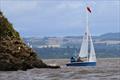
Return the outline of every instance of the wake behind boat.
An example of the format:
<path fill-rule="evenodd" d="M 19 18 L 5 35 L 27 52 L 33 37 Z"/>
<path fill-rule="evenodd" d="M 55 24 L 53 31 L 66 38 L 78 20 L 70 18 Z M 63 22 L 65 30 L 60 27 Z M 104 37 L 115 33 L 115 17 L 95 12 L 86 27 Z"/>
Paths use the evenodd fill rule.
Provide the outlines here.
<path fill-rule="evenodd" d="M 96 66 L 96 57 L 94 47 L 92 40 L 92 39 L 91 35 L 89 31 L 88 18 L 88 13 L 91 13 L 91 10 L 88 6 L 86 9 L 87 14 L 86 15 L 86 22 L 87 26 L 86 24 L 86 29 L 85 33 L 83 37 L 83 40 L 80 51 L 78 55 L 78 57 L 71 57 L 71 59 L 70 63 L 66 64 L 68 66 Z"/>

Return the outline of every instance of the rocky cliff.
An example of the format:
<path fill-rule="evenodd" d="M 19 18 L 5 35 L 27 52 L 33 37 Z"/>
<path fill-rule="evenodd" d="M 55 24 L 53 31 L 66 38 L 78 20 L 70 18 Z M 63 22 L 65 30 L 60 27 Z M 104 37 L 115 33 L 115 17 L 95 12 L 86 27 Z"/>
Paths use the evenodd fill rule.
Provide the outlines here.
<path fill-rule="evenodd" d="M 11 70 L 24 70 L 33 68 L 37 67 L 35 68 L 57 68 L 60 66 L 54 66 L 54 67 L 46 65 L 41 59 L 37 59 L 37 56 L 35 52 L 25 44 L 24 43 L 20 37 L 19 33 L 14 29 L 12 24 L 7 20 L 7 17 L 6 19 L 1 11 L 0 12 L 0 70 L 6 71 Z"/>

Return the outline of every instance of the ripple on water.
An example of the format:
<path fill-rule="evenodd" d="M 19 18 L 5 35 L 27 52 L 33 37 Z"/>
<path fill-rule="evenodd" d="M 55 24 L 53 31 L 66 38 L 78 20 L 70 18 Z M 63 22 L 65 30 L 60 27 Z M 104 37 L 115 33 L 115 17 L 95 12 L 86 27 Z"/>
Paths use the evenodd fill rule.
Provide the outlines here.
<path fill-rule="evenodd" d="M 61 69 L 33 69 L 25 71 L 6 71 L 8 72 L 4 71 L 0 72 L 0 80 L 120 80 L 120 68 L 119 63 L 120 59 L 98 59 L 97 66 L 98 67 L 68 67 L 62 65 L 65 64 L 67 63 L 66 60 L 55 60 L 57 64 L 62 64 Z M 53 61 L 48 60 L 50 64 L 51 63 L 54 61 L 52 60 Z M 47 60 L 46 61 L 47 63 Z"/>

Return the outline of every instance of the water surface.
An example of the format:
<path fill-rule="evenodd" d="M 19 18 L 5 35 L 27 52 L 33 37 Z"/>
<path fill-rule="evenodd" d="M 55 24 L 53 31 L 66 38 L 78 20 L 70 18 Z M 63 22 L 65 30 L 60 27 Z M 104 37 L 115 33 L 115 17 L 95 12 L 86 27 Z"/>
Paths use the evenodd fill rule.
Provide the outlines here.
<path fill-rule="evenodd" d="M 120 80 L 120 59 L 116 58 L 105 58 L 101 59 L 103 58 L 99 59 L 98 58 L 97 65 L 96 67 L 66 67 L 65 64 L 70 61 L 66 59 L 47 59 L 43 61 L 47 63 L 48 64 L 56 64 L 61 65 L 61 68 L 59 69 L 33 69 L 25 71 L 0 71 L 0 80 Z"/>

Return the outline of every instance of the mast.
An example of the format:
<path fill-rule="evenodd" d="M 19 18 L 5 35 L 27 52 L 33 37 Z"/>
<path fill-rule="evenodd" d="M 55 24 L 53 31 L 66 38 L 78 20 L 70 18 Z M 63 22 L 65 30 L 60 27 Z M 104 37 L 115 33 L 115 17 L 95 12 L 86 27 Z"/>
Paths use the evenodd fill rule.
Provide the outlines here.
<path fill-rule="evenodd" d="M 89 61 L 88 49 L 88 45 L 89 39 L 88 41 L 89 37 L 88 38 L 89 34 L 88 23 L 88 12 L 86 8 L 86 22 L 85 33 L 83 37 L 83 41 L 82 42 L 80 51 L 79 56 L 80 57 L 86 58 L 87 60 L 85 61 Z"/>
<path fill-rule="evenodd" d="M 96 59 L 95 52 L 92 40 L 91 35 L 89 31 L 89 21 L 88 17 L 89 19 L 88 14 L 92 12 L 91 11 L 89 7 L 87 7 L 86 10 L 86 21 L 85 34 L 84 34 L 82 43 L 81 48 L 79 55 L 79 57 L 86 58 L 86 61 L 91 62 L 96 62 Z"/>
<path fill-rule="evenodd" d="M 87 38 L 86 41 L 87 39 L 87 53 L 88 51 L 87 61 L 89 61 L 89 51 L 88 53 L 89 49 L 89 25 L 88 16 L 88 12 L 86 8 L 86 32 L 87 36 L 86 34 Z"/>
<path fill-rule="evenodd" d="M 88 46 L 90 50 L 88 52 L 88 61 L 91 62 L 96 62 L 96 57 L 93 43 L 91 33 L 90 35 L 89 28 L 89 24 L 88 13 L 90 12 L 91 14 L 91 11 L 89 7 L 87 7 L 86 14 L 86 24 L 87 22 L 86 27 L 88 36 L 88 40 L 87 38 L 89 44 L 88 45 Z"/>

